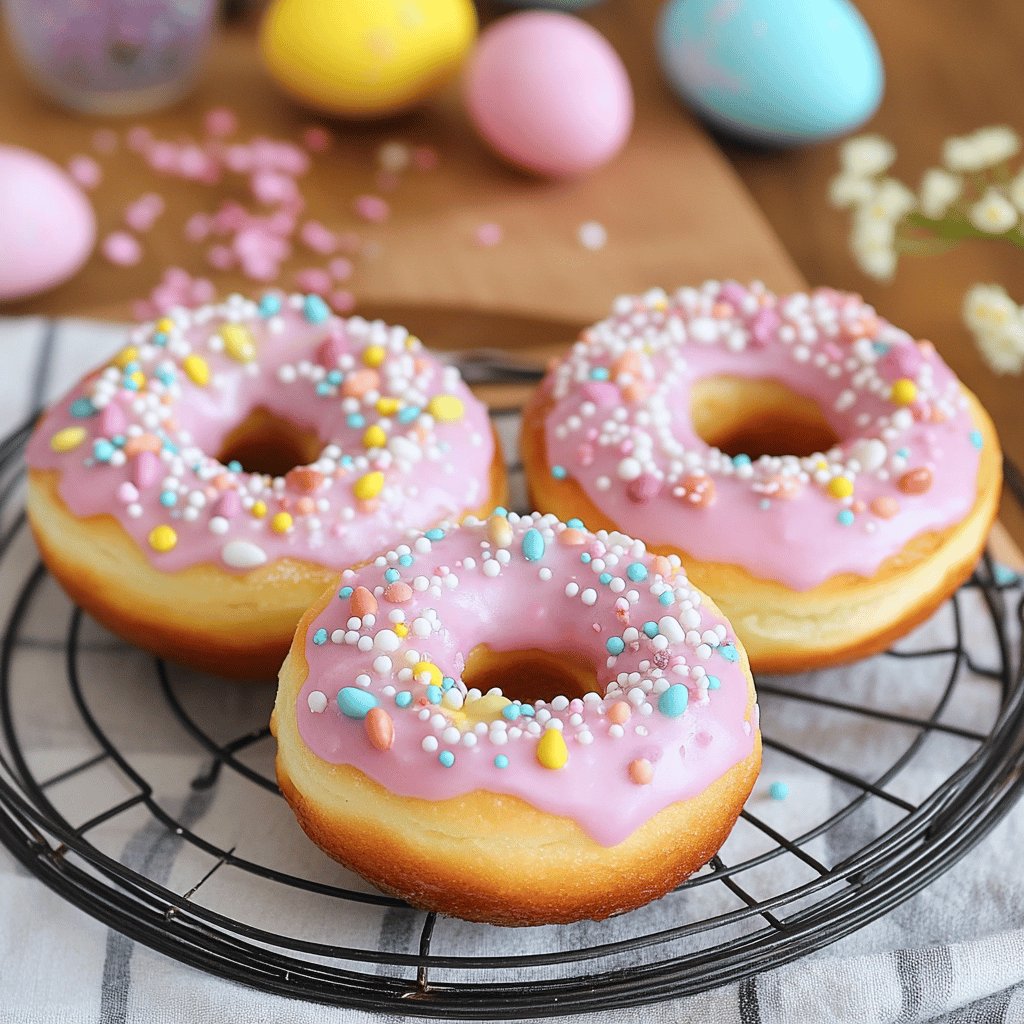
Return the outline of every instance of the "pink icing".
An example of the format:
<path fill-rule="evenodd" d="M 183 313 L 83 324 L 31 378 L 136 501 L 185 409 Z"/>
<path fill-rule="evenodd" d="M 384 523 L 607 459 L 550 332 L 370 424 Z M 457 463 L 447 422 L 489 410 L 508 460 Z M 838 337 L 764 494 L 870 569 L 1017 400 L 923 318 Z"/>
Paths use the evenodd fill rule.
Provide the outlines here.
<path fill-rule="evenodd" d="M 777 297 L 761 285 L 709 282 L 705 286 L 618 299 L 611 317 L 589 329 L 543 383 L 553 404 L 545 421 L 547 458 L 556 475 L 572 477 L 602 512 L 655 545 L 672 545 L 698 560 L 740 565 L 758 577 L 777 579 L 795 590 L 808 590 L 843 572 L 869 576 L 917 534 L 954 525 L 966 516 L 974 503 L 982 437 L 973 425 L 959 381 L 932 348 L 881 319 L 859 297 L 827 290 Z M 733 458 L 702 441 L 690 420 L 690 390 L 695 381 L 717 375 L 775 379 L 816 402 L 840 441 L 832 450 L 806 457 Z M 898 483 L 906 472 L 923 468 L 931 473 L 932 484 L 922 493 L 906 493 Z M 702 475 L 713 482 L 712 500 L 694 501 L 691 483 Z"/>
<path fill-rule="evenodd" d="M 85 379 L 48 411 L 30 441 L 27 458 L 32 469 L 60 471 L 59 494 L 74 516 L 112 515 L 159 569 L 174 571 L 209 561 L 237 572 L 287 556 L 335 568 L 356 563 L 412 528 L 420 528 L 479 506 L 488 499 L 494 444 L 485 407 L 471 395 L 456 370 L 431 357 L 405 329 L 356 318 L 340 320 L 315 296 L 269 294 L 257 304 L 235 295 L 222 305 L 175 311 L 170 318 L 135 328 L 123 353 Z M 277 478 L 225 467 L 213 457 L 230 431 L 258 407 L 319 436 L 325 445 L 315 463 Z M 150 543 L 153 529 L 170 525 L 177 541 L 170 550 L 158 550 Z M 358 482 L 377 472 L 384 476 L 378 496 L 357 496 Z M 370 427 L 379 427 L 383 435 L 367 436 Z"/>
<path fill-rule="evenodd" d="M 359 570 L 344 572 L 341 591 L 307 628 L 305 653 L 310 669 L 296 701 L 299 733 L 310 749 L 326 762 L 351 765 L 398 795 L 440 800 L 480 790 L 517 796 L 543 811 L 573 819 L 600 844 L 614 846 L 669 804 L 695 796 L 752 752 L 757 724 L 756 706 L 748 712 L 748 687 L 730 626 L 702 603 L 702 595 L 690 585 L 677 559 L 652 556 L 641 542 L 616 534 L 590 534 L 538 513 L 522 517 L 508 513 L 505 536 L 493 532 L 492 522 L 476 520 L 415 536 Z M 593 666 L 601 692 L 533 701 L 534 718 L 493 709 L 480 723 L 462 717 L 482 695 L 462 682 L 465 658 L 480 643 L 499 651 L 538 649 L 552 651 Z M 346 688 L 388 715 L 395 734 L 390 750 L 371 743 L 367 721 L 339 710 L 338 694 Z M 552 728 L 560 731 L 568 758 L 563 768 L 544 767 L 538 759 L 541 739 Z M 373 615 L 354 616 L 354 589 L 370 590 L 379 604 Z M 689 694 L 686 710 L 673 717 L 665 692 Z M 631 764 L 647 761 L 652 774 L 649 783 L 633 782 Z M 622 643 L 621 654 L 610 654 L 609 641 Z"/>

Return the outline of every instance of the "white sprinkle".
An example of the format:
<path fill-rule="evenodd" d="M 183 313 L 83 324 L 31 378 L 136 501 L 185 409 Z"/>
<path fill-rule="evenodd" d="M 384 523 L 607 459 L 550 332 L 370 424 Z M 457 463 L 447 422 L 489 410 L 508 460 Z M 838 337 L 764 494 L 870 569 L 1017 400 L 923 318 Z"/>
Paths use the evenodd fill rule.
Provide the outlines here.
<path fill-rule="evenodd" d="M 421 744 L 423 750 L 429 753 L 435 752 L 439 746 L 437 738 L 433 736 L 425 736 Z"/>
<path fill-rule="evenodd" d="M 264 564 L 267 560 L 267 556 L 263 549 L 251 542 L 242 540 L 236 540 L 228 543 L 223 547 L 221 554 L 223 561 L 228 565 L 234 568 L 250 568 Z"/>
<path fill-rule="evenodd" d="M 325 693 L 318 690 L 313 690 L 308 694 L 307 701 L 309 709 L 313 714 L 320 714 L 325 710 L 328 704 L 328 699 Z"/>
<path fill-rule="evenodd" d="M 586 221 L 579 226 L 578 233 L 578 240 L 583 247 L 591 251 L 597 251 L 603 248 L 607 243 L 607 231 L 602 223 L 595 221 Z"/>

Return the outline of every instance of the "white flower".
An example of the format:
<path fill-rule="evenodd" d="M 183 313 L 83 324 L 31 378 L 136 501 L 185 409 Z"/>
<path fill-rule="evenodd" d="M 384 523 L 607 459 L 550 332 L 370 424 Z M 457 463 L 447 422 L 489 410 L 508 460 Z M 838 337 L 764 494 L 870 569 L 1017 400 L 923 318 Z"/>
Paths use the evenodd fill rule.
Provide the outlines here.
<path fill-rule="evenodd" d="M 963 311 L 964 320 L 974 336 L 979 351 L 993 372 L 1000 374 L 1017 374 L 1024 370 L 1024 312 L 1007 294 L 1002 287 L 991 285 L 975 285 L 965 296 Z"/>
<path fill-rule="evenodd" d="M 856 206 L 865 203 L 873 196 L 875 189 L 875 183 L 870 179 L 846 173 L 842 173 L 831 180 L 829 190 L 829 198 L 832 205 L 837 208 L 842 209 Z"/>
<path fill-rule="evenodd" d="M 1024 171 L 1021 171 L 1010 183 L 1008 187 L 1008 195 L 1011 201 L 1020 211 L 1024 212 Z"/>
<path fill-rule="evenodd" d="M 894 146 L 890 142 L 878 135 L 866 134 L 849 140 L 840 148 L 840 159 L 844 172 L 854 177 L 871 177 L 881 173 L 889 168 L 895 159 L 896 153 Z"/>
<path fill-rule="evenodd" d="M 915 194 L 901 182 L 893 178 L 886 178 L 881 180 L 869 205 L 878 211 L 878 216 L 897 221 L 915 208 L 917 203 Z"/>
<path fill-rule="evenodd" d="M 925 172 L 921 182 L 920 199 L 920 207 L 925 216 L 934 219 L 940 219 L 945 215 L 951 205 L 960 195 L 962 188 L 962 179 L 942 169 L 932 168 Z"/>
<path fill-rule="evenodd" d="M 896 269 L 897 256 L 895 248 L 895 223 L 891 220 L 874 217 L 862 206 L 854 217 L 853 231 L 851 235 L 851 249 L 857 263 L 866 274 L 880 280 L 890 280 Z"/>
<path fill-rule="evenodd" d="M 1017 209 L 1002 193 L 993 188 L 989 188 L 979 201 L 972 205 L 969 212 L 969 220 L 980 231 L 991 234 L 1004 234 L 1016 225 L 1019 217 Z"/>
<path fill-rule="evenodd" d="M 984 156 L 987 166 L 994 166 L 1008 160 L 1020 150 L 1020 140 L 1016 132 L 1006 126 L 989 126 L 976 131 L 974 137 L 980 153 Z"/>
<path fill-rule="evenodd" d="M 972 287 L 965 296 L 963 314 L 965 322 L 972 331 L 987 331 L 1004 328 L 1015 320 L 1020 314 L 1020 309 L 1001 286 L 978 284 Z"/>

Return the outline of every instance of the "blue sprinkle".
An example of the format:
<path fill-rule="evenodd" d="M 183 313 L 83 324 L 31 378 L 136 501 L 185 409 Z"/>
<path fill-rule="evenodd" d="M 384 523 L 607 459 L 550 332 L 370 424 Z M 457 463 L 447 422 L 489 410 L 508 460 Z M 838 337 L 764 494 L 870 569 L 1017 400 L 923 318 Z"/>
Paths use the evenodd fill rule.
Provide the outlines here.
<path fill-rule="evenodd" d="M 408 567 L 412 565 L 414 561 L 413 557 L 409 554 L 404 554 L 399 557 L 398 561 L 400 565 L 404 567 Z"/>
<path fill-rule="evenodd" d="M 659 696 L 658 703 L 659 711 L 666 716 L 672 718 L 681 716 L 686 710 L 688 703 L 688 689 L 684 684 L 678 683 L 670 686 Z"/>
<path fill-rule="evenodd" d="M 112 443 L 119 448 L 123 447 L 126 443 L 127 439 L 124 434 L 115 434 L 111 439 Z"/>
<path fill-rule="evenodd" d="M 176 379 L 176 375 L 173 369 L 169 367 L 159 367 L 155 372 L 155 376 L 166 386 L 172 385 Z"/>
<path fill-rule="evenodd" d="M 176 456 L 179 452 L 178 447 L 169 439 L 165 438 L 162 443 L 163 449 Z"/>
<path fill-rule="evenodd" d="M 599 576 L 599 582 L 604 585 L 608 585 L 612 580 L 612 574 L 608 572 L 602 572 Z"/>
<path fill-rule="evenodd" d="M 127 378 L 123 380 L 122 385 L 126 390 L 133 391 L 138 391 L 138 383 L 131 379 Z"/>
<path fill-rule="evenodd" d="M 377 706 L 377 699 L 368 691 L 358 687 L 343 687 L 337 695 L 337 703 L 340 711 L 347 717 L 355 719 L 364 719 L 370 710 Z"/>
<path fill-rule="evenodd" d="M 162 332 L 155 332 L 151 340 L 153 344 L 159 347 L 165 347 L 169 339 L 166 333 Z"/>
<path fill-rule="evenodd" d="M 837 521 L 844 526 L 851 526 L 855 520 L 855 514 L 849 509 L 842 509 L 837 515 Z"/>
<path fill-rule="evenodd" d="M 590 370 L 589 375 L 591 379 L 599 381 L 605 381 L 609 379 L 610 375 L 609 370 L 604 367 L 595 367 Z"/>
<path fill-rule="evenodd" d="M 237 473 L 241 473 L 243 470 L 242 464 L 237 460 L 231 460 L 227 465 L 227 469 L 232 472 Z"/>
<path fill-rule="evenodd" d="M 431 541 L 441 541 L 446 535 L 445 531 L 440 528 L 433 528 L 425 532 L 424 536 Z"/>
<path fill-rule="evenodd" d="M 141 367 L 138 361 L 129 361 L 122 369 L 126 377 L 139 371 Z"/>
<path fill-rule="evenodd" d="M 81 397 L 72 402 L 70 409 L 70 414 L 76 418 L 86 418 L 95 415 L 98 411 L 89 398 L 85 397 Z"/>
<path fill-rule="evenodd" d="M 993 563 L 993 576 L 995 583 L 999 586 L 1008 586 L 1017 582 L 1020 578 L 1019 574 L 1007 566 L 999 563 Z"/>
<path fill-rule="evenodd" d="M 443 676 L 441 686 L 442 690 L 446 692 L 453 687 L 455 682 L 453 678 L 448 676 Z"/>
<path fill-rule="evenodd" d="M 766 498 L 762 498 L 759 503 L 759 508 L 763 511 L 768 511 L 771 507 L 771 501 Z"/>
<path fill-rule="evenodd" d="M 610 637 L 606 642 L 606 648 L 611 655 L 616 656 L 620 655 L 625 650 L 625 642 L 619 637 Z"/>
<path fill-rule="evenodd" d="M 771 799 L 780 801 L 786 799 L 789 794 L 789 788 L 788 784 L 782 781 L 773 781 L 769 788 L 769 795 Z"/>
<path fill-rule="evenodd" d="M 355 463 L 351 455 L 343 454 L 339 461 L 342 466 L 349 468 Z"/>
<path fill-rule="evenodd" d="M 438 755 L 438 759 L 442 766 L 446 768 L 449 768 L 453 766 L 455 762 L 455 755 L 451 751 L 445 750 Z"/>
<path fill-rule="evenodd" d="M 108 462 L 116 450 L 112 442 L 106 439 L 101 438 L 96 440 L 93 447 L 93 454 L 95 459 L 100 462 Z"/>
<path fill-rule="evenodd" d="M 969 435 L 970 441 L 974 448 L 980 450 L 983 446 L 983 436 L 979 430 L 972 430 Z"/>
<path fill-rule="evenodd" d="M 673 592 L 669 590 L 665 590 L 658 598 L 660 604 L 667 607 L 673 604 L 675 599 Z"/>
<path fill-rule="evenodd" d="M 580 530 L 584 529 L 584 524 L 582 520 L 575 517 L 570 519 L 566 523 L 567 527 Z"/>
<path fill-rule="evenodd" d="M 303 314 L 306 320 L 312 323 L 322 323 L 330 317 L 330 310 L 327 304 L 320 296 L 312 294 L 305 296 L 303 303 Z"/>
<path fill-rule="evenodd" d="M 642 629 L 645 635 L 649 638 L 653 638 L 658 635 L 659 631 L 658 623 L 654 621 L 649 621 L 644 623 Z"/>
<path fill-rule="evenodd" d="M 259 304 L 259 314 L 265 318 L 268 318 L 277 314 L 281 309 L 281 299 L 276 295 L 268 293 L 261 297 Z"/>
<path fill-rule="evenodd" d="M 354 589 L 350 586 L 344 586 L 339 590 L 338 594 L 339 598 L 344 599 L 350 598 L 354 591 Z"/>
<path fill-rule="evenodd" d="M 507 517 L 509 511 L 504 507 L 499 505 L 494 507 L 492 514 L 498 516 L 503 517 Z"/>
<path fill-rule="evenodd" d="M 412 703 L 413 697 L 412 692 L 405 690 L 398 692 L 395 696 L 395 702 L 398 707 L 403 708 L 407 707 Z"/>
<path fill-rule="evenodd" d="M 397 417 L 398 422 L 402 424 L 409 424 L 419 417 L 421 410 L 418 406 L 407 406 L 398 411 Z"/>
<path fill-rule="evenodd" d="M 580 559 L 584 564 L 588 564 L 592 561 L 592 557 L 589 553 L 585 552 L 580 555 Z"/>
<path fill-rule="evenodd" d="M 551 467 L 551 474 L 554 479 L 562 480 L 566 478 L 568 474 L 567 470 L 562 465 L 555 465 Z"/>
<path fill-rule="evenodd" d="M 532 528 L 524 535 L 521 546 L 523 555 L 529 561 L 537 561 L 543 557 L 545 550 L 545 542 L 541 533 L 536 528 Z"/>
<path fill-rule="evenodd" d="M 170 491 L 163 491 L 159 497 L 160 504 L 166 508 L 170 508 L 177 504 L 177 493 Z"/>
<path fill-rule="evenodd" d="M 741 453 L 733 457 L 733 464 L 737 467 L 751 465 L 751 459 L 749 455 Z"/>
<path fill-rule="evenodd" d="M 897 449 L 895 454 L 900 457 L 906 459 L 910 458 L 910 449 L 906 447 L 902 447 Z"/>
<path fill-rule="evenodd" d="M 739 652 L 733 644 L 730 643 L 721 645 L 717 649 L 719 654 L 729 662 L 737 662 L 739 658 Z"/>
<path fill-rule="evenodd" d="M 720 688 L 721 682 L 717 676 L 709 675 L 706 677 L 707 687 L 710 690 L 716 690 Z"/>
<path fill-rule="evenodd" d="M 429 703 L 436 705 L 441 703 L 443 693 L 441 687 L 433 684 L 427 686 L 426 691 L 426 696 Z"/>
<path fill-rule="evenodd" d="M 889 352 L 890 348 L 889 344 L 882 342 L 876 341 L 872 343 L 872 347 L 875 353 L 879 355 L 884 355 Z"/>
<path fill-rule="evenodd" d="M 325 397 L 331 395 L 333 389 L 330 383 L 326 381 L 321 381 L 316 386 L 316 392 L 318 396 Z"/>
<path fill-rule="evenodd" d="M 401 573 L 395 568 L 388 568 L 384 574 L 385 581 L 389 583 L 399 581 Z"/>
<path fill-rule="evenodd" d="M 365 417 L 359 413 L 350 413 L 346 418 L 346 422 L 349 427 L 355 429 L 362 428 L 366 422 Z"/>
<path fill-rule="evenodd" d="M 496 768 L 503 769 L 508 767 L 509 763 L 509 759 L 505 754 L 500 754 L 494 757 L 494 764 Z"/>
<path fill-rule="evenodd" d="M 520 704 L 520 713 L 526 717 L 534 717 L 535 713 L 534 707 L 530 704 Z"/>
<path fill-rule="evenodd" d="M 627 567 L 626 574 L 629 579 L 634 582 L 642 582 L 646 580 L 648 576 L 648 570 L 642 563 L 634 562 Z"/>
<path fill-rule="evenodd" d="M 502 717 L 509 721 L 517 720 L 521 713 L 521 709 L 520 705 L 514 704 L 508 704 L 502 710 Z"/>
<path fill-rule="evenodd" d="M 313 634 L 313 643 L 318 646 L 325 644 L 328 638 L 328 631 L 324 628 L 320 628 Z"/>
<path fill-rule="evenodd" d="M 335 386 L 343 382 L 343 375 L 341 371 L 333 368 L 326 376 L 326 380 L 331 384 Z"/>

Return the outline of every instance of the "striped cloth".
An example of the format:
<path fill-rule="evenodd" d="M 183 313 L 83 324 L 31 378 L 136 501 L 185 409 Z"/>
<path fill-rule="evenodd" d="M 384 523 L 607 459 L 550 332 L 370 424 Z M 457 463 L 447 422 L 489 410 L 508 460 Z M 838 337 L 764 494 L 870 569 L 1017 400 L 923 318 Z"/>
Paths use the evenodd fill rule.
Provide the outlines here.
<path fill-rule="evenodd" d="M 746 1024 L 969 1022 L 1024 1021 L 1024 879 L 1019 851 L 1024 848 L 1023 808 L 1011 813 L 972 853 L 924 891 L 883 918 L 816 954 L 733 986 L 681 1000 L 591 1016 L 601 1021 L 644 1024 L 735 1022 Z M 112 932 L 51 892 L 0 848 L 0 1024 L 211 1022 L 273 1020 L 276 1024 L 381 1021 L 368 1012 L 323 1007 L 262 993 L 203 974 Z M 86 622 L 83 644 L 96 659 L 116 658 L 119 692 L 108 695 L 110 720 L 126 725 L 125 748 L 151 778 L 166 780 L 167 801 L 182 824 L 209 829 L 226 845 L 256 844 L 292 869 L 331 879 L 339 870 L 304 840 L 282 802 L 270 795 L 257 808 L 232 799 L 228 779 L 209 789 L 174 788 L 174 779 L 194 779 L 194 766 L 181 766 L 181 738 L 167 735 L 158 717 L 148 725 L 146 701 L 132 699 L 134 655 L 124 655 L 98 627 Z M 116 347 L 120 334 L 112 324 L 34 319 L 0 320 L 0 432 L 5 432 Z M 29 755 L 37 766 L 72 764 L 81 731 L 56 710 L 62 678 L 62 647 L 45 628 L 49 615 L 66 622 L 68 605 L 55 586 L 46 583 L 34 642 L 29 622 L 24 654 L 38 683 L 31 732 L 40 746 Z M 281 887 L 280 902 L 245 909 L 267 929 L 301 906 L 304 935 L 409 952 L 419 932 L 410 930 L 408 912 L 358 907 L 339 916 L 327 900 Z M 562 929 L 488 930 L 487 949 L 479 948 L 481 928 L 440 921 L 444 952 L 510 954 L 615 941 L 640 921 L 644 931 L 670 925 L 681 904 L 665 902 L 601 925 L 581 924 Z M 194 850 L 143 816 L 125 815 L 103 831 L 104 848 L 126 864 L 184 893 L 205 871 Z M 789 768 L 790 800 L 767 800 L 768 774 L 751 799 L 758 814 L 792 835 L 794 819 L 845 805 L 851 794 L 839 780 L 806 776 Z M 909 784 L 924 792 L 965 754 L 935 736 Z M 935 679 L 925 664 L 898 662 L 898 697 L 909 714 Z M 239 705 L 270 697 L 270 689 L 239 692 L 206 686 L 195 690 L 194 699 Z M 0 589 L 0 610 L 6 618 L 13 595 L 35 555 L 26 537 L 19 568 Z M 716 883 L 688 893 L 693 913 L 722 913 Z M 216 876 L 229 905 L 243 907 L 246 876 Z M 994 684 L 978 677 L 966 683 L 969 700 L 990 711 Z M 948 623 L 932 621 L 906 642 L 912 647 L 940 641 Z M 838 758 L 847 743 L 887 742 L 874 734 L 827 737 Z M 810 743 L 817 727 L 812 709 L 790 724 Z M 830 834 L 808 850 L 831 864 L 837 857 Z M 870 684 L 884 682 L 880 658 L 858 669 Z M 802 682 L 835 694 L 836 681 L 821 673 Z M 979 606 L 964 598 L 966 629 L 980 621 Z M 737 832 L 726 847 L 734 861 L 748 840 Z M 844 840 L 857 842 L 856 830 L 878 826 L 850 821 Z M 240 710 L 255 724 L 265 719 L 265 706 Z M 97 782 L 79 794 L 84 819 Z M 138 655 L 139 678 L 145 677 L 147 661 Z M 958 720 L 971 721 L 970 706 Z"/>

